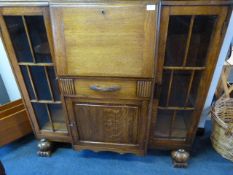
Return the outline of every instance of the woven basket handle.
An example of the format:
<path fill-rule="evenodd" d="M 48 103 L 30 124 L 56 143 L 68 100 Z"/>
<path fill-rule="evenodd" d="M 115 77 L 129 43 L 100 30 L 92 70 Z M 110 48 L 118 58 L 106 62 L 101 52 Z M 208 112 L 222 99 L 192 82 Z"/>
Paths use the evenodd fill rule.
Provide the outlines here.
<path fill-rule="evenodd" d="M 225 135 L 228 136 L 233 136 L 233 126 L 230 126 L 225 123 L 221 118 L 215 115 L 214 106 L 211 111 L 210 110 L 211 116 L 219 125 L 225 129 Z"/>
<path fill-rule="evenodd" d="M 233 90 L 233 85 L 228 88 L 224 88 L 224 94 L 222 94 L 222 96 L 218 99 L 223 98 L 230 98 L 230 95 Z"/>
<path fill-rule="evenodd" d="M 215 119 L 216 122 L 220 125 L 226 130 L 228 130 L 229 126 L 228 128 L 228 124 L 227 126 L 226 124 L 222 119 L 215 115 L 214 111 L 212 109 L 211 113 L 211 117 L 214 119 Z"/>
<path fill-rule="evenodd" d="M 227 65 L 227 68 L 225 65 L 223 71 L 221 75 L 221 80 L 224 93 L 224 94 L 219 98 L 224 97 L 230 98 L 230 95 L 233 90 L 233 86 L 228 87 L 228 80 L 227 80 L 231 69 L 232 69 L 233 66 L 231 65 Z M 228 72 L 229 73 L 224 73 L 224 72 Z"/>

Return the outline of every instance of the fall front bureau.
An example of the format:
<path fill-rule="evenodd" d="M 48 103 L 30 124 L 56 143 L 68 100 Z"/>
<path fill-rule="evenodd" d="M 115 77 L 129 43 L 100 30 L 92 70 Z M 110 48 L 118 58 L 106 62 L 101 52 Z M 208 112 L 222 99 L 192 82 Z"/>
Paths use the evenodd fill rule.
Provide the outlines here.
<path fill-rule="evenodd" d="M 49 1 L 9 2 L 1 2 L 0 19 L 1 34 L 10 60 L 29 114 L 32 127 L 37 138 L 43 140 L 39 143 L 40 149 L 38 154 L 44 156 L 50 155 L 50 142 L 54 141 L 71 143 L 76 150 L 90 149 L 96 151 L 115 151 L 121 153 L 132 153 L 144 155 L 148 148 L 158 148 L 176 150 L 190 150 L 196 132 L 197 126 L 210 83 L 213 72 L 227 24 L 231 1 L 152 1 L 148 0 L 142 1 L 55 1 Z M 186 166 L 185 160 L 177 165 Z"/>

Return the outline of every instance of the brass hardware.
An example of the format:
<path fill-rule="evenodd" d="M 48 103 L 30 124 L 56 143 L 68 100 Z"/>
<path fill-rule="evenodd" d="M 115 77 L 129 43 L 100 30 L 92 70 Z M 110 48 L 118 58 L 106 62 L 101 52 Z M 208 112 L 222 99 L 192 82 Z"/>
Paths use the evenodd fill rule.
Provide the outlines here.
<path fill-rule="evenodd" d="M 121 86 L 115 85 L 108 87 L 102 87 L 98 85 L 91 85 L 90 88 L 92 90 L 100 92 L 111 92 L 118 91 L 122 88 L 120 87 Z"/>

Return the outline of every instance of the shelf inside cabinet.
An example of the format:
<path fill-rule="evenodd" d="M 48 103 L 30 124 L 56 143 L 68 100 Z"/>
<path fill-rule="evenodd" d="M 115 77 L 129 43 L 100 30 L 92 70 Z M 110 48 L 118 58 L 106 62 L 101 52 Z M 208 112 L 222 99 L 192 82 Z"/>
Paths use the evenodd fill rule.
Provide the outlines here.
<path fill-rule="evenodd" d="M 58 132 L 62 132 L 67 133 L 68 131 L 67 130 L 66 123 L 62 122 L 53 122 L 53 127 L 52 124 L 49 122 L 48 121 L 42 129 L 41 127 L 41 130 L 48 131 Z M 55 130 L 52 130 L 52 126 L 54 129 Z"/>
<path fill-rule="evenodd" d="M 164 138 L 181 139 L 185 139 L 187 134 L 188 129 L 190 125 L 192 118 L 192 114 L 193 110 L 189 109 L 190 110 L 164 110 L 158 109 L 158 113 L 157 118 L 154 129 L 154 137 L 159 138 Z"/>

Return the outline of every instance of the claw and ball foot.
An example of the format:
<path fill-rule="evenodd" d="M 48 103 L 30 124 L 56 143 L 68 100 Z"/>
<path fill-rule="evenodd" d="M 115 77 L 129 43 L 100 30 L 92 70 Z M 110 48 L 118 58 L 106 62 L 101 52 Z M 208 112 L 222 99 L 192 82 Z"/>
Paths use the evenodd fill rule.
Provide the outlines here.
<path fill-rule="evenodd" d="M 39 151 L 37 153 L 38 156 L 45 157 L 50 157 L 52 152 L 52 143 L 46 139 L 41 139 L 39 143 L 38 144 Z"/>
<path fill-rule="evenodd" d="M 172 151 L 171 155 L 174 167 L 179 168 L 184 168 L 188 166 L 188 160 L 190 156 L 189 152 L 185 151 L 187 150 L 181 149 L 179 149 L 175 151 Z"/>

